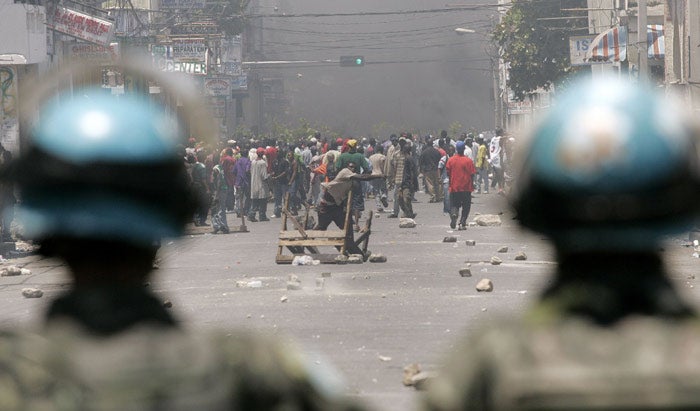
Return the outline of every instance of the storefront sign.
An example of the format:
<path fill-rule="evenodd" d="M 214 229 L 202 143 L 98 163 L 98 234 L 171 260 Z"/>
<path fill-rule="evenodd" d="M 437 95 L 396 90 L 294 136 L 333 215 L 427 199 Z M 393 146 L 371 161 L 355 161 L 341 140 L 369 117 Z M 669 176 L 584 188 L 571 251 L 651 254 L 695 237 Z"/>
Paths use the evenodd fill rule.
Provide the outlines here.
<path fill-rule="evenodd" d="M 205 94 L 208 96 L 226 96 L 230 95 L 231 91 L 231 83 L 230 79 L 222 77 L 214 77 L 205 79 L 204 86 Z"/>
<path fill-rule="evenodd" d="M 207 34 L 211 35 L 219 33 L 219 29 L 217 25 L 213 23 L 192 23 L 190 24 L 183 24 L 177 25 L 172 27 L 170 31 L 171 35 L 203 35 Z"/>
<path fill-rule="evenodd" d="M 111 43 L 108 47 L 87 43 L 81 43 L 79 44 L 70 44 L 68 47 L 68 53 L 73 60 L 89 61 L 89 62 L 106 64 L 115 62 L 119 56 L 119 43 Z"/>
<path fill-rule="evenodd" d="M 114 26 L 112 22 L 107 20 L 97 18 L 62 7 L 56 7 L 54 13 L 47 16 L 47 26 L 57 31 L 86 41 L 104 46 L 109 46 L 113 36 Z"/>
<path fill-rule="evenodd" d="M 171 44 L 172 54 L 172 58 L 176 61 L 204 61 L 207 48 L 203 39 L 173 39 Z"/>

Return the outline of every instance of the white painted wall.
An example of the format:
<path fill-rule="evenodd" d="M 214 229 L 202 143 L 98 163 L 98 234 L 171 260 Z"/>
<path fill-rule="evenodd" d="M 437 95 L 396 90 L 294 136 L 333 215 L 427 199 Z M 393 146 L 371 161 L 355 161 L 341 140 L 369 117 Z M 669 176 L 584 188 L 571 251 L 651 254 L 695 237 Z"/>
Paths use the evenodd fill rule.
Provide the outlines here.
<path fill-rule="evenodd" d="M 47 61 L 46 15 L 44 6 L 22 4 L 16 4 L 11 0 L 0 0 L 0 54 L 19 54 L 25 56 L 28 65 Z"/>

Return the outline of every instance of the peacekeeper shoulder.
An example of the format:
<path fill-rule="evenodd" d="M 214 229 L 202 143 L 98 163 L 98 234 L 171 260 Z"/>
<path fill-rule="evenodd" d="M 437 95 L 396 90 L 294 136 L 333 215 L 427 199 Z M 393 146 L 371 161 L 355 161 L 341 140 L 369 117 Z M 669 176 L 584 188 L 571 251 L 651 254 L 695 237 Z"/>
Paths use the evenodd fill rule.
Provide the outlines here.
<path fill-rule="evenodd" d="M 106 338 L 87 333 L 73 322 L 63 320 L 52 322 L 42 335 L 26 332 L 0 333 L 0 366 L 5 370 L 0 387 L 0 409 L 9 411 L 18 410 L 143 410 L 163 409 L 171 411 L 214 410 L 355 410 L 361 409 L 342 400 L 339 394 L 328 387 L 331 375 L 320 375 L 312 370 L 292 346 L 241 332 L 231 334 L 213 333 L 195 335 L 178 329 L 137 326 L 128 331 Z"/>

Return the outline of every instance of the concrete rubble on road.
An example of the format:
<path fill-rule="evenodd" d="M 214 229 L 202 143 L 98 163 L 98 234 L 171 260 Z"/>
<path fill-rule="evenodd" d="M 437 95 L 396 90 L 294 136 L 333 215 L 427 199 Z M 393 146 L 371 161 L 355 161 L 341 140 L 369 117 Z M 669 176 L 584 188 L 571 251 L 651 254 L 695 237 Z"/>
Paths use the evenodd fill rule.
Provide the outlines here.
<path fill-rule="evenodd" d="M 522 250 L 515 255 L 514 259 L 518 261 L 522 261 L 527 260 L 527 255 Z"/>
<path fill-rule="evenodd" d="M 464 267 L 466 268 L 461 268 L 459 271 L 460 276 L 463 277 L 470 277 L 472 276 L 471 269 L 468 267 Z"/>
<path fill-rule="evenodd" d="M 9 266 L 1 269 L 0 272 L 0 276 L 18 276 L 23 274 L 22 269 L 18 267 L 13 265 L 14 266 Z M 31 272 L 28 273 L 31 274 Z"/>
<path fill-rule="evenodd" d="M 416 363 L 405 366 L 403 372 L 403 384 L 406 386 L 411 386 L 418 390 L 424 390 L 427 388 L 427 384 L 430 380 L 435 378 L 437 374 L 430 372 L 426 372 L 422 371 L 420 365 Z"/>
<path fill-rule="evenodd" d="M 376 263 L 383 263 L 387 262 L 387 257 L 382 254 L 378 253 L 376 254 L 372 253 L 368 259 L 369 262 Z"/>
<path fill-rule="evenodd" d="M 507 246 L 502 246 L 498 248 L 497 252 L 500 253 L 507 253 L 509 251 L 509 247 Z"/>
<path fill-rule="evenodd" d="M 444 243 L 453 243 L 457 241 L 457 237 L 453 236 L 445 236 L 443 240 Z"/>
<path fill-rule="evenodd" d="M 259 280 L 251 280 L 247 281 L 243 280 L 241 281 L 237 281 L 236 283 L 236 287 L 241 288 L 261 288 L 263 283 Z"/>
<path fill-rule="evenodd" d="M 399 224 L 399 228 L 415 228 L 416 226 L 416 224 L 414 220 L 410 218 L 401 218 Z"/>
<path fill-rule="evenodd" d="M 473 221 L 479 226 L 500 226 L 502 223 L 499 215 L 493 214 L 483 214 L 475 217 Z"/>
<path fill-rule="evenodd" d="M 414 363 L 408 365 L 404 367 L 403 372 L 403 384 L 407 386 L 412 386 L 413 382 L 412 377 L 420 373 L 421 371 L 421 367 L 418 363 Z"/>
<path fill-rule="evenodd" d="M 489 292 L 493 291 L 493 284 L 491 280 L 486 278 L 484 278 L 478 282 L 476 286 L 476 290 L 479 292 Z"/>
<path fill-rule="evenodd" d="M 358 254 L 350 254 L 352 255 L 348 256 L 347 263 L 350 264 L 362 264 L 364 261 L 363 256 Z"/>
<path fill-rule="evenodd" d="M 22 291 L 22 295 L 26 298 L 40 298 L 43 296 L 43 292 L 39 289 L 35 288 L 23 288 Z"/>
<path fill-rule="evenodd" d="M 476 244 L 476 240 L 466 240 L 465 243 L 468 246 L 475 246 Z"/>
<path fill-rule="evenodd" d="M 490 262 L 492 265 L 500 265 L 502 263 L 502 259 L 496 256 L 492 256 Z"/>
<path fill-rule="evenodd" d="M 320 261 L 319 260 L 315 260 L 309 255 L 304 255 L 302 256 L 295 256 L 293 259 L 292 264 L 293 266 L 310 265 L 319 265 Z"/>

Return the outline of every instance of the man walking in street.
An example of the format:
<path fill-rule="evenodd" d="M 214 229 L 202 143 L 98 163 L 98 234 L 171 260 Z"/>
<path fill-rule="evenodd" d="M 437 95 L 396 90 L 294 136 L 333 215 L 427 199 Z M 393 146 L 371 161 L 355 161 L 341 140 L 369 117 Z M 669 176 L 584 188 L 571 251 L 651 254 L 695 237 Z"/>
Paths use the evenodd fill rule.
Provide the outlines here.
<path fill-rule="evenodd" d="M 388 207 L 386 177 L 385 179 L 384 171 L 386 163 L 386 157 L 383 153 L 383 147 L 380 145 L 374 145 L 375 153 L 369 157 L 369 161 L 372 171 L 372 175 L 373 175 L 382 177 L 372 181 L 371 180 L 372 190 L 374 194 L 377 210 L 382 211 Z"/>
<path fill-rule="evenodd" d="M 225 205 L 225 209 L 227 212 L 235 210 L 235 178 L 233 173 L 233 169 L 235 165 L 235 161 L 233 148 L 229 147 L 226 147 L 221 155 L 220 162 L 227 185 L 229 189 L 226 194 L 227 196 L 224 201 Z"/>
<path fill-rule="evenodd" d="M 420 155 L 420 170 L 425 179 L 426 191 L 430 196 L 429 203 L 434 203 L 442 201 L 442 185 L 439 180 L 438 164 L 441 158 L 439 151 L 434 146 L 431 140 L 427 140 L 425 145 Z"/>
<path fill-rule="evenodd" d="M 413 196 L 418 187 L 418 171 L 411 153 L 412 147 L 412 142 L 404 140 L 404 144 L 400 143 L 401 149 L 400 153 L 395 158 L 395 163 L 394 168 L 397 174 L 394 179 L 397 189 L 399 193 L 398 198 L 398 202 L 405 218 L 415 218 L 416 214 L 412 208 L 412 202 Z"/>
<path fill-rule="evenodd" d="M 484 190 L 483 193 L 488 194 L 489 192 L 489 150 L 484 141 L 483 135 L 480 134 L 477 138 L 478 150 L 477 150 L 475 166 L 477 170 L 477 180 L 478 178 L 477 190 L 478 194 L 482 194 L 482 185 Z"/>
<path fill-rule="evenodd" d="M 265 152 L 264 148 L 261 147 L 256 150 L 257 158 L 251 165 L 251 197 L 253 204 L 248 219 L 252 222 L 256 222 L 255 213 L 258 212 L 260 222 L 261 221 L 269 221 L 266 215 L 268 192 L 268 186 L 267 181 L 268 177 L 267 168 L 267 163 L 263 157 Z"/>
<path fill-rule="evenodd" d="M 241 156 L 236 162 L 233 172 L 235 177 L 234 182 L 237 207 L 237 213 L 238 217 L 249 215 L 251 204 L 251 162 L 247 156 Z M 241 150 L 246 153 L 246 147 Z"/>
<path fill-rule="evenodd" d="M 289 189 L 289 182 L 290 166 L 289 162 L 286 158 L 286 153 L 284 150 L 280 150 L 272 165 L 272 170 L 271 177 L 274 194 L 274 212 L 273 216 L 280 219 L 285 195 Z"/>
<path fill-rule="evenodd" d="M 465 143 L 459 140 L 456 144 L 456 154 L 449 159 L 446 164 L 446 170 L 449 177 L 449 188 L 451 205 L 450 214 L 450 228 L 455 229 L 459 211 L 461 210 L 461 216 L 459 220 L 459 230 L 466 230 L 466 223 L 471 207 L 471 196 L 473 189 L 472 177 L 476 172 L 473 162 L 469 157 L 464 155 L 465 149 Z"/>

